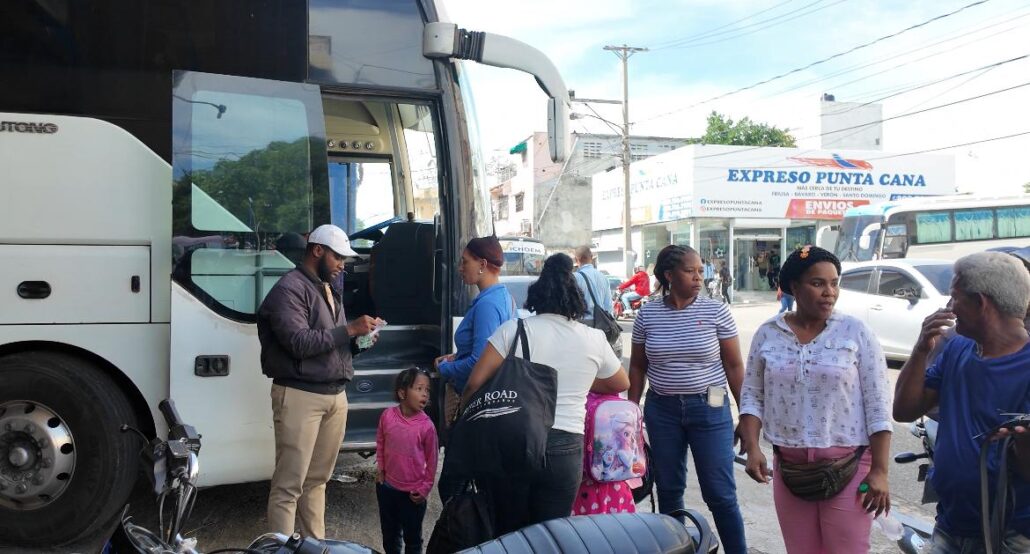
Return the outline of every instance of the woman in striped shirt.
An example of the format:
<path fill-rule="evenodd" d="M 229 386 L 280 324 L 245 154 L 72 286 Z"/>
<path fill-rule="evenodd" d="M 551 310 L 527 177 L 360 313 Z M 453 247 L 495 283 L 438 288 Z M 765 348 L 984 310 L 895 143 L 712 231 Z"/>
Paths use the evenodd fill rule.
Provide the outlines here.
<path fill-rule="evenodd" d="M 644 415 L 653 455 L 653 465 L 660 512 L 669 513 L 684 508 L 688 449 L 693 447 L 693 458 L 703 498 L 713 515 L 724 550 L 730 554 L 747 552 L 743 522 L 737 499 L 733 465 L 735 434 L 726 392 L 728 387 L 739 404 L 744 368 L 736 327 L 727 305 L 699 295 L 703 287 L 704 271 L 700 255 L 690 247 L 671 245 L 659 252 L 654 270 L 662 295 L 662 301 L 648 303 L 640 311 L 633 328 L 629 399 L 639 403 L 646 383 L 650 383 L 644 408 Z"/>

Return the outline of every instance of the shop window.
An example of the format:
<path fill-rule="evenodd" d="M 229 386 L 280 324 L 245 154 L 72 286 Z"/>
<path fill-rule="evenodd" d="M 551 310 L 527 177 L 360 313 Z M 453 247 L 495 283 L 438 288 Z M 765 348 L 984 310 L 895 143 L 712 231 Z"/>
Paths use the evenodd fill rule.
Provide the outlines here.
<path fill-rule="evenodd" d="M 522 212 L 524 209 L 524 193 L 519 193 L 515 195 L 515 212 Z"/>

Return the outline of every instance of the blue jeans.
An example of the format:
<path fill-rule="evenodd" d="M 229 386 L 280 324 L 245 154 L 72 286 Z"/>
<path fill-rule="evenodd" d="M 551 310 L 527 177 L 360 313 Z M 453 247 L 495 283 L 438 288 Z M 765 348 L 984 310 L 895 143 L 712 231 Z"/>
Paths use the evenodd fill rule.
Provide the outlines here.
<path fill-rule="evenodd" d="M 621 296 L 621 301 L 625 310 L 628 311 L 631 309 L 631 302 L 638 300 L 643 297 L 634 291 L 626 291 Z"/>
<path fill-rule="evenodd" d="M 703 499 L 712 513 L 724 551 L 730 554 L 745 554 L 747 550 L 742 516 L 738 505 L 734 473 L 733 424 L 728 399 L 721 408 L 709 407 L 706 394 L 676 395 L 664 396 L 648 391 L 644 408 L 644 414 L 652 454 L 659 509 L 662 514 L 685 508 L 684 495 L 686 485 L 688 449 L 693 446 L 693 458 Z"/>
<path fill-rule="evenodd" d="M 793 296 L 785 293 L 783 293 L 780 301 L 781 307 L 778 313 L 787 312 L 793 310 L 795 300 Z"/>

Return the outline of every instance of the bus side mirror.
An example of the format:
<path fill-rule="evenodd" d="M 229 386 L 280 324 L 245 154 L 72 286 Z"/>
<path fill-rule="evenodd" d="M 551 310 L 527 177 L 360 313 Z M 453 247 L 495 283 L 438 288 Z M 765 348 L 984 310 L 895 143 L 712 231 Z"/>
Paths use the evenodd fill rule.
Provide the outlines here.
<path fill-rule="evenodd" d="M 865 250 L 869 249 L 871 245 L 871 237 L 868 235 L 862 235 L 859 239 L 859 245 L 860 249 Z"/>
<path fill-rule="evenodd" d="M 564 163 L 569 151 L 569 137 L 568 129 L 570 97 L 566 86 L 555 65 L 540 51 L 524 43 L 506 36 L 489 33 L 470 31 L 445 22 L 426 23 L 423 36 L 423 56 L 433 59 L 459 59 L 476 61 L 485 65 L 518 70 L 532 75 L 548 98 L 548 134 L 551 160 L 556 163 Z"/>

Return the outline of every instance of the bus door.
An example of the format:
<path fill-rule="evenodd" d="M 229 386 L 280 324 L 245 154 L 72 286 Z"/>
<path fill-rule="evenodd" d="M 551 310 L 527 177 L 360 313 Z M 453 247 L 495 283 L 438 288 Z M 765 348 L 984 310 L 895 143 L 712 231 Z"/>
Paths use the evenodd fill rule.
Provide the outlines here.
<path fill-rule="evenodd" d="M 173 126 L 173 276 L 169 389 L 184 419 L 195 426 L 204 438 L 202 483 L 228 483 L 267 479 L 272 473 L 274 453 L 269 381 L 261 372 L 255 313 L 268 290 L 303 256 L 304 235 L 317 226 L 316 191 L 325 190 L 328 178 L 323 108 L 319 86 L 194 72 L 176 72 L 173 79 L 172 104 Z"/>

